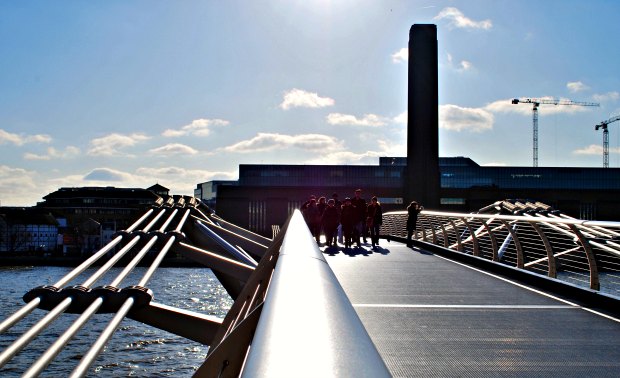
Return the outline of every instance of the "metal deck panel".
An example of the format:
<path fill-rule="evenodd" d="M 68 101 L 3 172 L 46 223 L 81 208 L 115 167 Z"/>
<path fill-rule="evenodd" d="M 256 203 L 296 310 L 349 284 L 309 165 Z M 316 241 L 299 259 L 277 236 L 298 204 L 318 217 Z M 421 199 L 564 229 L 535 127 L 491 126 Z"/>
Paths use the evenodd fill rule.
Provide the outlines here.
<path fill-rule="evenodd" d="M 326 254 L 327 259 L 391 372 L 396 377 L 431 376 L 620 376 L 620 323 L 597 315 L 552 298 L 419 250 L 412 250 L 399 243 L 382 241 L 380 251 L 373 253 L 356 253 L 354 249 L 349 253 Z"/>

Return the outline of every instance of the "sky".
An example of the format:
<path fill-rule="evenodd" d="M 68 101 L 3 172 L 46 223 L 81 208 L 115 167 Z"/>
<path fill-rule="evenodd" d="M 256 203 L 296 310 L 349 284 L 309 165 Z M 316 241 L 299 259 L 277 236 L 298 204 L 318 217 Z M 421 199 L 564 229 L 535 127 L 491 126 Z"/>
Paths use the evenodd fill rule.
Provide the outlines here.
<path fill-rule="evenodd" d="M 330 0 L 184 1 L 70 0 L 8 0 L 0 2 L 0 206 L 32 206 L 60 187 L 105 186 L 146 188 L 158 182 L 175 194 L 191 195 L 198 182 L 238 178 L 238 164 L 377 164 L 381 156 L 406 156 L 407 58 L 409 30 L 413 24 L 437 24 L 438 35 L 439 87 L 439 152 L 442 157 L 467 156 L 481 165 L 532 166 L 532 104 L 511 104 L 513 97 L 597 103 L 601 106 L 541 105 L 539 109 L 539 166 L 576 167 L 603 167 L 602 132 L 593 126 L 620 113 L 620 52 L 618 46 L 620 2 L 613 0 L 560 0 L 535 1 Z M 609 125 L 610 167 L 620 168 L 620 121 Z"/>

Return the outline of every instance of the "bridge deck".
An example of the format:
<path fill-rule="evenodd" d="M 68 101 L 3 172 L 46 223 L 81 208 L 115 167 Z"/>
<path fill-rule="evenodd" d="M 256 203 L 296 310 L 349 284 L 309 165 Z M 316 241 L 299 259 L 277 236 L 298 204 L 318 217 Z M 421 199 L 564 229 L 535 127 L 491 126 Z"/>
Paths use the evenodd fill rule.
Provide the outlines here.
<path fill-rule="evenodd" d="M 617 319 L 601 316 L 575 304 L 454 262 L 417 248 L 411 249 L 400 243 L 381 240 L 380 248 L 373 253 L 368 246 L 345 253 L 341 250 L 332 252 L 324 251 L 327 260 L 340 282 L 393 376 L 397 377 L 430 376 L 620 376 L 620 323 Z"/>

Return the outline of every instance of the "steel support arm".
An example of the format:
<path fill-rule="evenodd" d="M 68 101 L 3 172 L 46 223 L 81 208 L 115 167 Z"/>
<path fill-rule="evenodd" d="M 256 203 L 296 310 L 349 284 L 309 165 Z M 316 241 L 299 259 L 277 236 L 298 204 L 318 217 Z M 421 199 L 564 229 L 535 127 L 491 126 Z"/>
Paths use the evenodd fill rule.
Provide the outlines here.
<path fill-rule="evenodd" d="M 153 302 L 148 303 L 150 304 L 132 310 L 128 313 L 128 317 L 132 319 L 175 334 L 206 345 L 210 345 L 216 332 L 222 323 L 222 319 Z"/>

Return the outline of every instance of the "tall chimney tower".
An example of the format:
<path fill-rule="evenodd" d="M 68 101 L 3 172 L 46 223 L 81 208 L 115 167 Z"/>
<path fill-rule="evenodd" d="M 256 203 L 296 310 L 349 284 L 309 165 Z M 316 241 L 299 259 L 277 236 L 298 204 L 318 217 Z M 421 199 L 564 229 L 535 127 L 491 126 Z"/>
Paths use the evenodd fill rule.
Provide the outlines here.
<path fill-rule="evenodd" d="M 438 147 L 438 47 L 436 25 L 430 24 L 415 24 L 410 28 L 409 43 L 408 93 L 407 160 L 407 177 L 403 181 L 405 185 L 405 196 L 406 204 L 414 200 L 430 209 L 437 209 L 439 205 L 439 197 L 440 181 Z"/>

